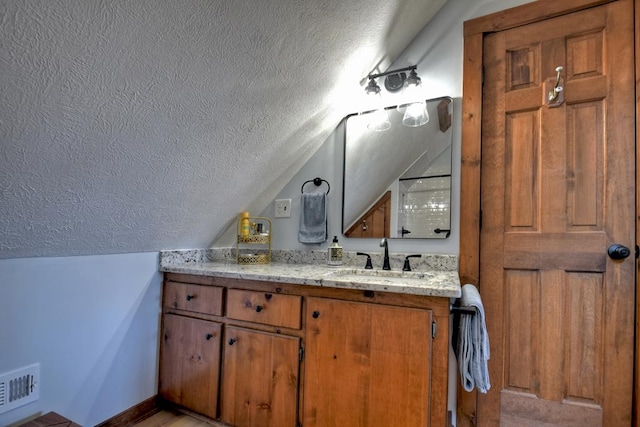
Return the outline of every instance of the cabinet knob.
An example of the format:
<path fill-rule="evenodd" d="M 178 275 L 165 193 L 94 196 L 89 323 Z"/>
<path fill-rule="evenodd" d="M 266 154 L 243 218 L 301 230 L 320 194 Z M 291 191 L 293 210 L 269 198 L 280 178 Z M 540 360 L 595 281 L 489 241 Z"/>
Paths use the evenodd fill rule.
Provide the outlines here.
<path fill-rule="evenodd" d="M 186 298 L 187 301 L 189 301 L 195 298 L 195 295 L 187 295 Z"/>
<path fill-rule="evenodd" d="M 316 319 L 320 316 L 320 312 L 319 311 L 315 311 L 312 313 L 312 317 Z"/>
<path fill-rule="evenodd" d="M 206 336 L 206 340 L 210 340 L 214 335 L 210 333 L 207 333 Z"/>
<path fill-rule="evenodd" d="M 229 338 L 228 344 L 231 345 L 235 345 L 233 344 L 237 341 L 236 340 L 235 338 L 231 338 L 230 340 Z"/>
<path fill-rule="evenodd" d="M 262 311 L 264 307 L 260 305 L 257 305 L 255 309 L 258 313 Z"/>

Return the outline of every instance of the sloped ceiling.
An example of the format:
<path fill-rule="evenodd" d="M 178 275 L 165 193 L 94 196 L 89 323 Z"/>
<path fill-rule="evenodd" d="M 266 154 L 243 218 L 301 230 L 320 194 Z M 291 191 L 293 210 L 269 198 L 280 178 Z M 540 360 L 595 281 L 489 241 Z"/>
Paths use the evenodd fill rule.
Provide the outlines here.
<path fill-rule="evenodd" d="M 0 258 L 140 252 L 212 246 L 243 210 L 261 211 L 332 132 L 343 116 L 353 111 L 362 92 L 360 80 L 372 71 L 382 71 L 400 54 L 446 0 L 239 0 L 233 1 L 199 0 L 2 0 L 0 8 Z"/>

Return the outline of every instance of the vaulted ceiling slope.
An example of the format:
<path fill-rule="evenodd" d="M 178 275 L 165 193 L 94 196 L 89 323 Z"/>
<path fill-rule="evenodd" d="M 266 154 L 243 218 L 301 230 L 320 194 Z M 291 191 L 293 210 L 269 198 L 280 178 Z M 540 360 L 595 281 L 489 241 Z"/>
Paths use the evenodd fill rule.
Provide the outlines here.
<path fill-rule="evenodd" d="M 358 84 L 369 72 L 386 68 L 412 40 L 446 0 L 233 0 L 172 0 L 2 0 L 0 8 L 0 258 L 120 253 L 208 247 L 223 233 L 242 210 L 261 211 L 333 131 L 343 116 L 350 113 L 363 88 Z"/>

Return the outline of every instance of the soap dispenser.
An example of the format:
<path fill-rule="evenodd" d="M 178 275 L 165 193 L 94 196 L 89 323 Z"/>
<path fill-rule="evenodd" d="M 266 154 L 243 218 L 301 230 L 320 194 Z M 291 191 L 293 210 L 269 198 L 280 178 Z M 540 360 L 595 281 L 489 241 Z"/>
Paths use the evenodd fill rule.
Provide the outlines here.
<path fill-rule="evenodd" d="M 343 259 L 343 248 L 339 245 L 338 241 L 337 236 L 334 236 L 332 243 L 328 246 L 328 256 L 327 258 L 329 266 L 338 266 L 342 265 Z"/>

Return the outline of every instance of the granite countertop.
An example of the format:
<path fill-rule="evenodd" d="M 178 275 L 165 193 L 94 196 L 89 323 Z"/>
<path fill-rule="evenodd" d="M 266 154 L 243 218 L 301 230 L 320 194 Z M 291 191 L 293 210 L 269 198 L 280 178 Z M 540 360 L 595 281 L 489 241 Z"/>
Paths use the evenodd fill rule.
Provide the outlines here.
<path fill-rule="evenodd" d="M 461 287 L 458 272 L 450 270 L 429 270 L 405 272 L 398 270 L 386 271 L 378 269 L 370 270 L 348 266 L 332 267 L 320 264 L 305 264 L 278 262 L 256 265 L 237 265 L 234 260 L 182 259 L 172 256 L 164 256 L 161 252 L 160 263 L 160 271 L 178 273 L 275 282 L 324 287 L 367 290 L 452 298 L 458 298 L 461 294 Z"/>

